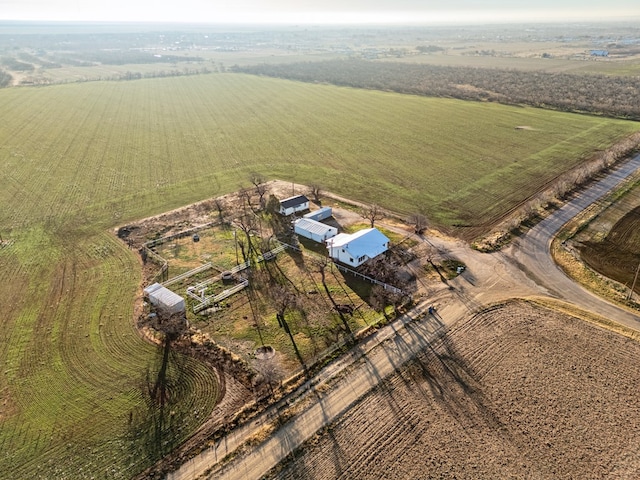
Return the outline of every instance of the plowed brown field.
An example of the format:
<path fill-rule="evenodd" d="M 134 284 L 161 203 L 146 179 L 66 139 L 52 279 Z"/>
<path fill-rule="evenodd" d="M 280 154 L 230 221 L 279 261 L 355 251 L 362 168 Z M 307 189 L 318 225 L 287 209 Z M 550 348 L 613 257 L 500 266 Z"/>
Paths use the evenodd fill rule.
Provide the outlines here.
<path fill-rule="evenodd" d="M 267 478 L 296 479 L 392 479 L 443 478 L 640 478 L 640 344 L 634 341 L 567 316 L 524 303 L 512 303 L 485 312 L 453 328 L 429 350 L 366 396 L 337 422 L 308 442 Z"/>
<path fill-rule="evenodd" d="M 632 286 L 640 255 L 640 207 L 635 207 L 615 223 L 604 239 L 584 242 L 580 247 L 581 258 L 592 268 L 607 277 L 618 281 L 627 286 Z M 640 283 L 636 282 L 635 289 L 636 293 L 640 292 Z"/>

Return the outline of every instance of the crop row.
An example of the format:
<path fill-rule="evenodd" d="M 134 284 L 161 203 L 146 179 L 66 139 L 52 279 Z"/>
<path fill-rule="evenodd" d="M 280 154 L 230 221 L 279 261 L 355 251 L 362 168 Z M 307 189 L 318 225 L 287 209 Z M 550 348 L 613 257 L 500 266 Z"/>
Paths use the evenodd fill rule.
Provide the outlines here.
<path fill-rule="evenodd" d="M 108 230 L 127 222 L 237 189 L 252 171 L 304 183 L 321 182 L 325 188 L 401 211 L 426 210 L 435 223 L 445 226 L 463 222 L 485 222 L 533 192 L 541 184 L 580 161 L 590 151 L 638 129 L 633 123 L 530 109 L 433 99 L 225 74 L 114 83 L 93 83 L 2 90 L 0 99 L 0 236 L 11 238 L 11 246 L 0 249 L 0 279 L 0 294 L 6 303 L 0 328 L 0 399 L 3 409 L 0 415 L 0 471 L 14 477 L 61 476 L 61 464 L 95 474 L 114 468 L 121 473 L 109 476 L 128 476 L 142 465 L 122 457 L 130 415 L 143 405 L 140 384 L 158 351 L 141 340 L 133 327 L 133 305 L 141 281 L 137 259 Z M 199 364 L 186 362 L 185 403 L 202 413 L 214 407 L 215 378 Z M 186 430 L 193 429 L 204 417 L 190 417 Z M 518 125 L 531 126 L 529 130 L 515 130 Z M 309 351 L 322 347 L 308 344 Z"/>

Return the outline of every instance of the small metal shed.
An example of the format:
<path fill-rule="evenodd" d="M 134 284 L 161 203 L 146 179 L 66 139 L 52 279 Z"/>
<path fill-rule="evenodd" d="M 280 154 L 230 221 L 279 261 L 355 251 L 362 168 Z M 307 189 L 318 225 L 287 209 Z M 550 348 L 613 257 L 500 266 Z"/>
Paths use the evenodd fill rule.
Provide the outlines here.
<path fill-rule="evenodd" d="M 324 207 L 319 209 L 315 210 L 304 215 L 303 218 L 306 218 L 310 220 L 320 221 L 328 219 L 332 216 L 332 207 Z"/>
<path fill-rule="evenodd" d="M 153 306 L 167 314 L 172 315 L 178 313 L 185 312 L 185 302 L 184 298 L 158 283 L 154 283 L 143 290 L 145 295 Z"/>
<path fill-rule="evenodd" d="M 312 220 L 305 218 L 294 221 L 294 232 L 299 235 L 319 243 L 323 243 L 328 239 L 332 238 L 338 234 L 337 228 Z"/>

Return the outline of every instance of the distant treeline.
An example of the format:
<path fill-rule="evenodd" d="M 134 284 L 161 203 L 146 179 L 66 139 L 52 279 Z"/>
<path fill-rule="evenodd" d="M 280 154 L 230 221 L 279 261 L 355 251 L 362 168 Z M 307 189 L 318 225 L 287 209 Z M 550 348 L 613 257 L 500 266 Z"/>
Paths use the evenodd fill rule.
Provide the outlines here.
<path fill-rule="evenodd" d="M 10 70 L 22 72 L 28 72 L 34 70 L 34 66 L 28 63 L 22 62 L 12 57 L 2 57 L 0 60 L 1 65 Z"/>
<path fill-rule="evenodd" d="M 234 71 L 316 83 L 328 83 L 343 86 L 399 92 L 403 93 L 481 101 L 493 101 L 508 104 L 522 104 L 565 111 L 588 113 L 629 119 L 640 120 L 640 78 L 597 75 L 533 72 L 499 69 L 439 66 L 388 62 L 374 62 L 355 59 L 273 65 L 264 64 L 244 67 L 233 67 Z"/>
<path fill-rule="evenodd" d="M 185 68 L 180 70 L 176 69 L 145 72 L 128 71 L 109 75 L 98 75 L 74 79 L 75 80 L 65 79 L 55 81 L 43 75 L 28 76 L 21 80 L 20 86 L 39 86 L 55 84 L 76 83 L 81 83 L 95 81 L 126 81 L 143 79 L 148 78 L 160 78 L 198 75 L 212 73 L 207 67 L 197 68 Z"/>
<path fill-rule="evenodd" d="M 11 85 L 12 80 L 12 76 L 8 73 L 2 70 L 0 70 L 0 88 L 6 87 L 10 85 Z"/>
<path fill-rule="evenodd" d="M 202 62 L 204 58 L 200 57 L 183 55 L 167 55 L 153 54 L 149 52 L 132 50 L 130 51 L 106 51 L 78 52 L 67 54 L 57 54 L 49 56 L 49 60 L 59 64 L 79 66 L 92 66 L 97 64 L 112 65 L 139 64 L 167 63 L 194 62 Z"/>

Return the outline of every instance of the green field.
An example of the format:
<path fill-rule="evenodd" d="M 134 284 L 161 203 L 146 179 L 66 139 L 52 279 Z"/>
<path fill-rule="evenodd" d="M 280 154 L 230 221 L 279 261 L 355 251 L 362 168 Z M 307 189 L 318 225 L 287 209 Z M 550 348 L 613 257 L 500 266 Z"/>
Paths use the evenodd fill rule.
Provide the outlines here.
<path fill-rule="evenodd" d="M 0 291 L 5 302 L 0 329 L 0 478 L 128 478 L 146 464 L 153 453 L 141 434 L 132 437 L 131 431 L 144 425 L 141 389 L 147 370 L 157 368 L 158 350 L 140 339 L 133 326 L 133 307 L 141 279 L 137 257 L 111 234 L 114 226 L 246 186 L 249 172 L 258 171 L 270 178 L 320 183 L 327 189 L 402 212 L 424 211 L 434 223 L 446 228 L 455 225 L 483 225 L 536 191 L 540 185 L 621 137 L 639 129 L 639 124 L 525 108 L 400 95 L 230 74 L 217 74 L 123 82 L 96 82 L 33 88 L 15 88 L 0 90 L 0 232 L 5 246 L 0 251 Z M 171 357 L 187 374 L 175 396 L 182 406 L 176 414 L 186 422 L 178 437 L 195 427 L 212 408 L 217 388 L 213 374 L 197 362 Z"/>

